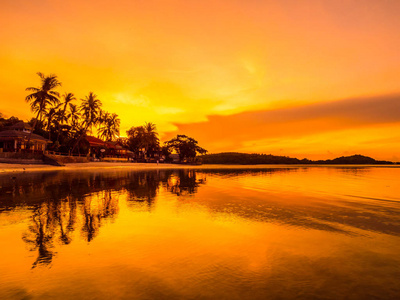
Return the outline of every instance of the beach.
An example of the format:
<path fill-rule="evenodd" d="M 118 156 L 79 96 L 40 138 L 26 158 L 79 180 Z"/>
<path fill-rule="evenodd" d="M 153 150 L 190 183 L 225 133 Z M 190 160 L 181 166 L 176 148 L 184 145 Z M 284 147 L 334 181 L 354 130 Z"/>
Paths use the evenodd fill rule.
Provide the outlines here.
<path fill-rule="evenodd" d="M 18 164 L 0 163 L 0 173 L 21 172 L 51 171 L 70 170 L 86 170 L 105 169 L 103 170 L 112 169 L 140 170 L 143 169 L 167 169 L 172 168 L 176 169 L 187 168 L 194 168 L 199 166 L 191 165 L 167 164 L 139 163 L 115 162 L 91 162 L 87 163 L 75 163 L 67 164 L 64 166 L 55 166 L 43 164 Z"/>
<path fill-rule="evenodd" d="M 59 171 L 65 170 L 70 171 L 79 171 L 77 170 L 88 171 L 103 170 L 103 171 L 120 169 L 123 170 L 146 170 L 169 169 L 251 169 L 260 169 L 271 168 L 275 169 L 280 168 L 290 169 L 297 168 L 318 168 L 320 167 L 353 169 L 354 168 L 360 169 L 365 168 L 399 168 L 399 165 L 316 165 L 310 165 L 296 164 L 286 165 L 282 164 L 278 165 L 275 164 L 271 165 L 222 165 L 209 164 L 197 165 L 175 164 L 163 163 L 158 164 L 154 163 L 140 163 L 118 162 L 91 162 L 87 163 L 71 163 L 64 166 L 57 166 L 42 164 L 20 164 L 0 163 L 0 174 L 8 173 L 23 172 Z"/>

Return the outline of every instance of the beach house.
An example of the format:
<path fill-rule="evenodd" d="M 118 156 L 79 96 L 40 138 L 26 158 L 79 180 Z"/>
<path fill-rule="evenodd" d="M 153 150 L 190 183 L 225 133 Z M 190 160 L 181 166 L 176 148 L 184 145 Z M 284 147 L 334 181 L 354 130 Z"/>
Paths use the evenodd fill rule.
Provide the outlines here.
<path fill-rule="evenodd" d="M 32 127 L 28 124 L 24 122 L 19 122 L 10 126 L 4 127 L 2 131 L 0 131 L 0 152 L 43 152 L 45 151 L 50 140 L 47 139 L 39 135 L 32 133 Z M 28 147 L 28 139 L 29 141 L 30 147 Z"/>

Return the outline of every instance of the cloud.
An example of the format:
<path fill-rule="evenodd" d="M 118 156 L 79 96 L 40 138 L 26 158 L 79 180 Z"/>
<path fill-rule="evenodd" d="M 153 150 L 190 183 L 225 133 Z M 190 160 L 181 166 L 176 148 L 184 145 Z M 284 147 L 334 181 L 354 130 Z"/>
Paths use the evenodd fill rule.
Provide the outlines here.
<path fill-rule="evenodd" d="M 359 128 L 374 125 L 400 122 L 400 95 L 390 95 L 387 96 L 356 98 L 301 106 L 274 110 L 251 111 L 225 116 L 214 115 L 208 116 L 208 121 L 192 123 L 173 123 L 177 128 L 177 132 L 170 132 L 165 136 L 166 140 L 177 133 L 191 135 L 209 146 L 209 148 L 227 151 L 237 149 L 252 142 L 254 144 L 261 140 L 298 138 L 335 131 Z"/>

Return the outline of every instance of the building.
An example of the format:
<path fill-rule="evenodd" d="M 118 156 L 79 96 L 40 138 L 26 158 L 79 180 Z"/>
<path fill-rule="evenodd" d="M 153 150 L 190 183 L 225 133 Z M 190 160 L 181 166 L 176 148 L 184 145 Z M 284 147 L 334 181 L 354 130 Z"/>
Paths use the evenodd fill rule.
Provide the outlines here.
<path fill-rule="evenodd" d="M 44 152 L 47 148 L 48 143 L 51 141 L 39 135 L 32 133 L 32 128 L 30 125 L 23 122 L 20 122 L 10 126 L 5 127 L 0 133 L 0 152 Z M 28 140 L 30 140 L 30 147 L 27 147 Z"/>
<path fill-rule="evenodd" d="M 94 158 L 99 158 L 103 156 L 104 156 L 104 152 L 105 152 L 107 148 L 106 143 L 102 140 L 98 138 L 91 136 L 86 136 L 85 139 L 89 144 L 89 155 Z"/>
<path fill-rule="evenodd" d="M 108 149 L 107 154 L 108 155 L 118 157 L 130 157 L 132 156 L 132 152 L 125 148 L 123 146 L 120 142 L 106 142 L 106 145 Z"/>
<path fill-rule="evenodd" d="M 88 142 L 90 151 L 89 152 L 90 156 L 94 159 L 102 159 L 106 157 L 119 158 L 130 158 L 134 155 L 132 152 L 125 148 L 123 146 L 120 142 L 114 142 L 108 141 L 106 142 L 98 138 L 91 136 L 86 136 L 85 139 Z"/>

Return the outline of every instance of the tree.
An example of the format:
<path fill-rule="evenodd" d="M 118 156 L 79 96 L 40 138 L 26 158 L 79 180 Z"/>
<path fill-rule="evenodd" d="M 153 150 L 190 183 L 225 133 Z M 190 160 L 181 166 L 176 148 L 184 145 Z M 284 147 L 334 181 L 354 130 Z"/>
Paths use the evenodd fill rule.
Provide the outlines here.
<path fill-rule="evenodd" d="M 127 143 L 130 150 L 135 153 L 137 157 L 144 146 L 144 139 L 145 133 L 144 128 L 143 126 L 139 126 L 137 127 L 131 127 L 128 131 L 127 129 L 126 133 L 128 137 L 128 141 Z"/>
<path fill-rule="evenodd" d="M 57 134 L 57 138 L 56 142 L 59 142 L 60 133 L 61 133 L 60 127 L 61 127 L 66 124 L 67 124 L 68 120 L 68 112 L 67 114 L 68 105 L 72 105 L 72 101 L 76 100 L 76 98 L 73 93 L 66 93 L 63 95 L 64 101 L 59 105 L 59 109 L 57 112 L 57 129 L 58 133 Z"/>
<path fill-rule="evenodd" d="M 111 141 L 115 139 L 120 133 L 120 119 L 119 119 L 117 114 L 113 113 L 114 114 L 111 114 L 107 112 L 103 112 L 101 115 L 99 123 L 101 124 L 98 130 L 98 136 L 106 140 L 107 141 Z"/>
<path fill-rule="evenodd" d="M 46 111 L 46 107 L 49 105 L 57 105 L 59 102 L 59 93 L 53 90 L 62 84 L 58 81 L 57 76 L 53 74 L 46 76 L 43 73 L 39 72 L 37 74 L 41 80 L 41 85 L 38 87 L 30 87 L 26 88 L 26 91 L 31 91 L 32 93 L 25 97 L 26 102 L 30 103 L 31 110 L 37 113 L 33 126 L 33 130 L 35 130 L 38 119 L 41 121 L 43 115 Z M 28 146 L 30 141 L 32 132 L 31 132 L 28 138 Z"/>
<path fill-rule="evenodd" d="M 166 151 L 171 150 L 175 151 L 179 156 L 179 159 L 181 162 L 185 160 L 190 161 L 194 161 L 197 154 L 206 154 L 207 152 L 208 151 L 198 145 L 198 142 L 192 138 L 185 135 L 176 135 L 178 136 L 174 138 L 169 141 L 165 142 L 164 144 L 166 148 Z"/>
<path fill-rule="evenodd" d="M 159 150 L 159 141 L 158 134 L 156 131 L 156 126 L 154 123 L 146 122 L 144 126 L 133 127 L 127 131 L 128 140 L 128 144 L 131 151 L 133 151 L 137 156 L 141 150 L 144 149 L 145 156 L 149 157 L 154 157 L 154 153 Z"/>
<path fill-rule="evenodd" d="M 82 103 L 80 108 L 83 119 L 84 128 L 87 130 L 91 131 L 91 128 L 97 124 L 98 124 L 101 110 L 102 103 L 101 102 L 93 92 L 90 92 L 88 96 L 85 97 L 85 99 L 82 99 Z"/>
<path fill-rule="evenodd" d="M 154 158 L 154 152 L 158 151 L 159 147 L 159 141 L 158 134 L 156 131 L 156 126 L 155 124 L 150 122 L 148 124 L 147 121 L 143 127 L 144 129 L 144 145 L 146 153 L 146 156 L 153 156 Z"/>
<path fill-rule="evenodd" d="M 47 125 L 47 129 L 49 136 L 49 140 L 51 140 L 51 126 L 53 122 L 57 119 L 57 107 L 51 107 L 48 111 L 45 116 L 46 118 Z"/>
<path fill-rule="evenodd" d="M 70 103 L 69 106 L 69 112 L 67 115 L 67 122 L 71 127 L 75 132 L 79 124 L 79 122 L 78 122 L 81 116 L 77 105 Z"/>
<path fill-rule="evenodd" d="M 22 121 L 17 117 L 11 116 L 11 117 L 7 119 L 4 115 L 0 113 L 0 130 L 5 127 L 10 126 L 11 126 L 18 123 Z"/>
<path fill-rule="evenodd" d="M 164 157 L 165 158 L 165 162 L 170 162 L 173 160 L 170 157 L 170 156 L 172 153 L 172 149 L 166 145 L 165 146 L 165 142 L 164 144 L 161 148 L 161 153 Z"/>
<path fill-rule="evenodd" d="M 84 98 L 86 99 L 81 99 L 82 103 L 80 107 L 81 115 L 83 119 L 83 127 L 79 136 L 72 150 L 73 152 L 77 146 L 84 135 L 89 131 L 91 131 L 91 128 L 96 125 L 99 121 L 99 116 L 101 109 L 102 103 L 93 92 L 89 92 L 89 95 Z"/>

